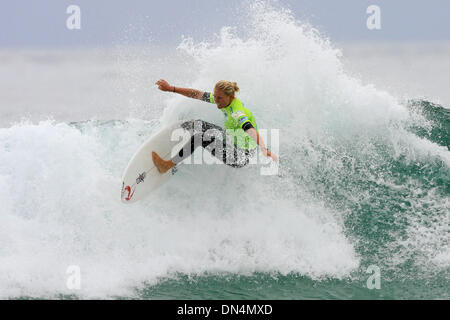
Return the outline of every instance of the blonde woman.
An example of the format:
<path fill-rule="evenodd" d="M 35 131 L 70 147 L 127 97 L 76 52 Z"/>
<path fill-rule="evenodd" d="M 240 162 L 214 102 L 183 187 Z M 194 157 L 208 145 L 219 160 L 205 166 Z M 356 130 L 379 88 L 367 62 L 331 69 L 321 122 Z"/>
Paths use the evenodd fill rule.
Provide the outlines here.
<path fill-rule="evenodd" d="M 226 131 L 220 127 L 205 121 L 199 120 L 194 120 L 184 123 L 183 127 L 192 133 L 191 141 L 186 144 L 178 153 L 174 158 L 167 160 L 162 159 L 156 152 L 152 152 L 153 161 L 160 172 L 165 173 L 193 153 L 196 148 L 201 145 L 204 148 L 212 145 L 216 146 L 210 152 L 226 164 L 236 168 L 242 167 L 248 164 L 250 158 L 255 152 L 258 145 L 259 145 L 264 156 L 271 157 L 274 161 L 278 161 L 277 156 L 269 151 L 265 146 L 263 141 L 258 132 L 258 128 L 255 120 L 250 110 L 244 106 L 242 102 L 234 96 L 239 90 L 237 83 L 223 80 L 216 83 L 213 94 L 194 89 L 176 87 L 171 85 L 166 81 L 161 79 L 156 82 L 159 89 L 163 91 L 177 93 L 187 97 L 197 99 L 216 104 L 218 109 L 224 114 Z M 227 143 L 226 135 L 231 136 L 234 144 Z"/>

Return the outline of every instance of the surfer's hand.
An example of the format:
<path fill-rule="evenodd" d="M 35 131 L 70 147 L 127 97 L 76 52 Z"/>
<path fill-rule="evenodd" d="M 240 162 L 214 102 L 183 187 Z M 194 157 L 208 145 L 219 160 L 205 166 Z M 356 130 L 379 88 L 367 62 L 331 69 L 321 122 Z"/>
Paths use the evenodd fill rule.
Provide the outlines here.
<path fill-rule="evenodd" d="M 275 162 L 278 162 L 278 158 L 275 154 L 271 153 L 270 154 L 270 155 Z"/>
<path fill-rule="evenodd" d="M 163 91 L 173 91 L 173 86 L 169 85 L 170 84 L 166 81 L 162 79 L 161 79 L 156 82 L 157 86 L 158 84 L 158 89 L 162 90 Z"/>
<path fill-rule="evenodd" d="M 276 162 L 278 162 L 278 158 L 275 154 L 271 153 L 271 151 L 265 148 L 261 148 L 262 153 L 266 156 L 269 157 L 270 157 Z"/>

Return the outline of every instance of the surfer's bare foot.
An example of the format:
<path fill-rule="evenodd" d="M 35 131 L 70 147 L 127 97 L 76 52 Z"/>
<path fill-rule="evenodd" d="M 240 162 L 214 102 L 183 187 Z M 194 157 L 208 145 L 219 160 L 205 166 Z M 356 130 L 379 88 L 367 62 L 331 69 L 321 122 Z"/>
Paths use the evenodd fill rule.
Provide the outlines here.
<path fill-rule="evenodd" d="M 153 161 L 155 165 L 160 173 L 164 173 L 171 169 L 171 168 L 175 166 L 175 163 L 171 160 L 163 160 L 156 152 L 152 151 L 152 155 Z"/>

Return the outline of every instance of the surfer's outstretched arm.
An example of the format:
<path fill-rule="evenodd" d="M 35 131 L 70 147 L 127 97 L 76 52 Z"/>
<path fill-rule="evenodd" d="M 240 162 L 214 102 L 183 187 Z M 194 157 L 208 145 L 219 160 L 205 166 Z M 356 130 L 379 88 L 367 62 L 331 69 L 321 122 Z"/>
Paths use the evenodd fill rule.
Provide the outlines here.
<path fill-rule="evenodd" d="M 262 138 L 259 134 L 254 128 L 249 128 L 251 129 L 246 130 L 246 133 L 252 137 L 260 147 L 263 154 L 268 157 L 272 157 L 273 160 L 277 162 L 278 160 L 277 156 L 265 147 L 265 145 Z"/>
<path fill-rule="evenodd" d="M 162 79 L 161 79 L 156 82 L 157 86 L 158 84 L 158 89 L 159 89 L 163 91 L 172 92 L 180 94 L 190 98 L 199 99 L 201 100 L 203 96 L 204 92 L 194 89 L 188 88 L 184 88 L 176 87 L 171 85 L 166 81 Z"/>

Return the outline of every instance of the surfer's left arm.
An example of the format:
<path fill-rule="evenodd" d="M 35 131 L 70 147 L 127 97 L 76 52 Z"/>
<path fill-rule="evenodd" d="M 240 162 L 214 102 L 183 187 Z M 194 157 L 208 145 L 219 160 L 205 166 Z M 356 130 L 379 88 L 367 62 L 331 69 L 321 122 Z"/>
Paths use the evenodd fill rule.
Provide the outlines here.
<path fill-rule="evenodd" d="M 248 135 L 251 136 L 260 147 L 263 154 L 268 157 L 272 157 L 273 160 L 277 162 L 278 161 L 278 157 L 276 155 L 266 148 L 264 143 L 263 140 L 259 134 L 250 123 L 250 126 L 247 128 L 245 128 L 245 124 L 243 128 Z"/>

